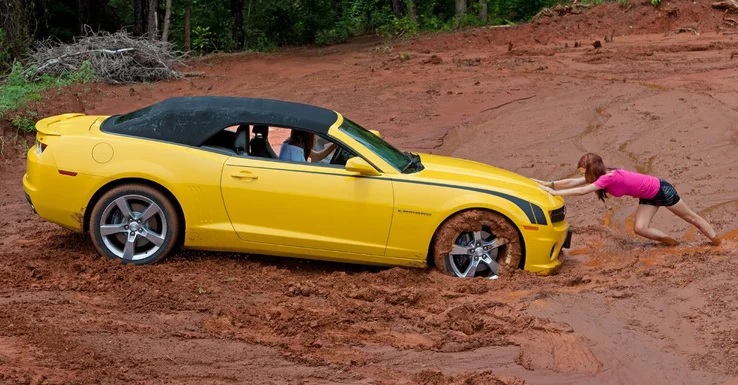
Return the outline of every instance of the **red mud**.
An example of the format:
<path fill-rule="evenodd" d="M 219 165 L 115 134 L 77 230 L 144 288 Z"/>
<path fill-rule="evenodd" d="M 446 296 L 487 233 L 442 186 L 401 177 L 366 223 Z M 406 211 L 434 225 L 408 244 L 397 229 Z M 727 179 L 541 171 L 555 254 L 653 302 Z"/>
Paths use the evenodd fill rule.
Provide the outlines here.
<path fill-rule="evenodd" d="M 654 173 L 672 182 L 689 205 L 712 223 L 725 240 L 721 247 L 708 246 L 706 238 L 663 209 L 653 223 L 683 243 L 666 248 L 632 234 L 635 200 L 611 199 L 604 205 L 593 196 L 568 198 L 568 218 L 577 231 L 559 275 L 542 278 L 519 272 L 496 281 L 455 279 L 431 270 L 389 269 L 219 253 L 181 252 L 154 266 L 123 266 L 95 254 L 89 237 L 72 234 L 33 215 L 22 197 L 23 139 L 7 133 L 3 137 L 0 188 L 0 384 L 228 384 L 732 384 L 738 383 L 738 262 L 735 249 L 738 242 L 738 34 L 723 17 L 738 18 L 710 8 L 709 2 L 665 2 L 656 9 L 646 1 L 622 6 L 615 3 L 514 28 L 490 28 L 424 37 L 388 45 L 369 39 L 335 47 L 213 57 L 192 63 L 191 71 L 204 71 L 204 77 L 136 86 L 87 85 L 48 94 L 39 107 L 44 115 L 77 111 L 106 114 L 128 111 L 172 95 L 232 95 L 272 97 L 318 104 L 339 110 L 403 148 L 478 160 L 546 180 L 573 175 L 575 163 L 583 151 L 601 152 L 608 164 Z"/>

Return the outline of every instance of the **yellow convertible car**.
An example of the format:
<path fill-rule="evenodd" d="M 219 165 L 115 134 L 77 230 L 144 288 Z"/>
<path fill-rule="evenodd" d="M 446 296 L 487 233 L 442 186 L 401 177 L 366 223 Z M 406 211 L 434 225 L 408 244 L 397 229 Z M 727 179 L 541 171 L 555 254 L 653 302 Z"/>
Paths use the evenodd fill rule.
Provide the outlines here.
<path fill-rule="evenodd" d="M 96 249 L 105 256 L 127 263 L 147 264 L 159 261 L 176 248 L 237 252 L 377 265 L 419 267 L 433 266 L 447 274 L 460 277 L 484 276 L 493 279 L 517 267 L 540 274 L 552 273 L 560 264 L 559 253 L 570 244 L 571 232 L 565 218 L 564 201 L 543 191 L 528 177 L 477 162 L 429 154 L 404 153 L 385 141 L 376 131 L 370 131 L 331 109 L 280 100 L 213 96 L 171 98 L 126 114 L 99 116 L 71 113 L 48 117 L 37 122 L 37 143 L 27 153 L 27 169 L 22 182 L 29 203 L 40 217 L 76 232 L 88 232 Z"/>

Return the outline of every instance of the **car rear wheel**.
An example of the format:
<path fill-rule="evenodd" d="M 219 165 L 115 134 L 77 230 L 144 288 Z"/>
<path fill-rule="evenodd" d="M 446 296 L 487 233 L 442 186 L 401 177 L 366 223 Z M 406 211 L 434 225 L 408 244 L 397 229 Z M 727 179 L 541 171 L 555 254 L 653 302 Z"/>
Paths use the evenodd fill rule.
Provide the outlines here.
<path fill-rule="evenodd" d="M 156 189 L 143 185 L 121 185 L 105 193 L 96 203 L 92 211 L 90 221 L 90 232 L 93 243 L 100 253 L 110 258 L 119 260 L 124 263 L 143 264 L 155 263 L 166 256 L 175 247 L 179 229 L 179 220 L 176 211 L 167 197 Z"/>
<path fill-rule="evenodd" d="M 482 276 L 491 279 L 496 279 L 503 275 L 508 274 L 518 268 L 522 255 L 520 236 L 515 227 L 506 217 L 496 212 L 474 209 L 458 213 L 445 221 L 437 231 L 433 241 L 433 256 L 435 265 L 438 270 L 446 274 L 458 277 L 466 278 Z"/>

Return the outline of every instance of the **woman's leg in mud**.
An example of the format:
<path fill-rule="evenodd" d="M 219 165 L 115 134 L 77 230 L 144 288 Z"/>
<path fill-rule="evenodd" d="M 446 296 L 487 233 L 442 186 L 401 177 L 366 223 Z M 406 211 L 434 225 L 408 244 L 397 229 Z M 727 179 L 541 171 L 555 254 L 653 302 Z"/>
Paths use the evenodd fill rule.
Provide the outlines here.
<path fill-rule="evenodd" d="M 676 204 L 667 208 L 672 212 L 689 223 L 696 227 L 706 236 L 710 239 L 713 245 L 720 245 L 720 240 L 717 236 L 716 232 L 706 220 L 691 210 L 683 200 L 681 200 Z"/>
<path fill-rule="evenodd" d="M 652 240 L 658 241 L 669 246 L 673 246 L 678 245 L 679 242 L 660 231 L 660 230 L 650 227 L 653 218 L 660 206 L 647 205 L 643 204 L 639 204 L 635 214 L 634 230 L 636 234 Z"/>

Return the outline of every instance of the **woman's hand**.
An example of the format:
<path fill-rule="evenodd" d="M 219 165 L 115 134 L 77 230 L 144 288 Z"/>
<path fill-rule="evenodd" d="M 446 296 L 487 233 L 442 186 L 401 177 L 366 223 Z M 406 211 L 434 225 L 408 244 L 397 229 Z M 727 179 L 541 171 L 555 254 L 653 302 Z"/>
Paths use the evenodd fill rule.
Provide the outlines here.
<path fill-rule="evenodd" d="M 583 195 L 601 189 L 594 184 L 590 184 L 584 186 L 572 188 L 556 190 L 551 188 L 547 186 L 540 186 L 540 188 L 549 193 L 556 196 L 560 196 L 564 197 L 569 196 L 574 196 Z"/>
<path fill-rule="evenodd" d="M 544 186 L 550 188 L 554 188 L 555 186 L 555 181 L 544 181 L 533 178 L 530 178 L 541 186 Z"/>
<path fill-rule="evenodd" d="M 545 191 L 549 193 L 549 194 L 556 195 L 556 191 L 553 189 L 545 185 L 541 185 L 540 188 Z"/>
<path fill-rule="evenodd" d="M 331 143 L 326 146 L 325 146 L 323 150 L 317 152 L 313 150 L 311 150 L 310 154 L 310 158 L 312 162 L 318 162 L 325 158 L 326 157 L 333 151 L 338 147 L 335 143 L 331 142 Z"/>

